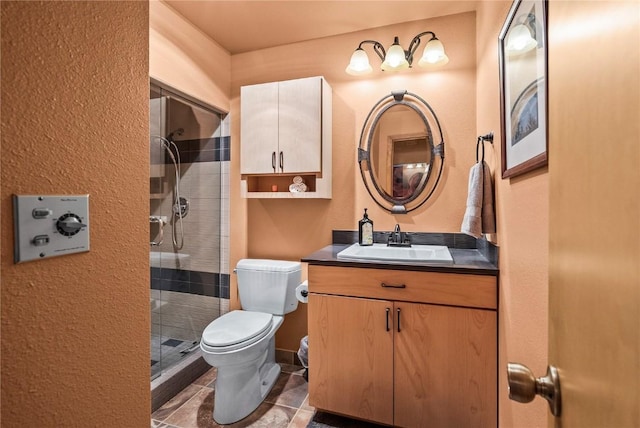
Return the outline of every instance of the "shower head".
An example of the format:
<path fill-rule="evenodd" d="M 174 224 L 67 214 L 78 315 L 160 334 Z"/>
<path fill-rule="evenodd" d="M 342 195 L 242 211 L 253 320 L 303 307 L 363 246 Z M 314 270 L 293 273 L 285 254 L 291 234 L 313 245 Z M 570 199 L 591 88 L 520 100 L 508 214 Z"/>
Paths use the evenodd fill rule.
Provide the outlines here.
<path fill-rule="evenodd" d="M 169 141 L 173 142 L 174 141 L 173 139 L 174 135 L 179 136 L 183 134 L 184 132 L 184 128 L 178 128 L 167 135 L 166 139 Z"/>

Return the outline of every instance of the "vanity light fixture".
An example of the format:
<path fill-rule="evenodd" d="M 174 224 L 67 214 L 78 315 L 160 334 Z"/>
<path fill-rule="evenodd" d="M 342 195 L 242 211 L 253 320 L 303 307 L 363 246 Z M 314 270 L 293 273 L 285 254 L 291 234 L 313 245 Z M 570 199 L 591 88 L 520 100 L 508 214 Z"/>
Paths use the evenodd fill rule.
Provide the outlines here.
<path fill-rule="evenodd" d="M 427 42 L 422 56 L 418 62 L 418 66 L 425 67 L 431 65 L 445 65 L 449 60 L 444 51 L 443 45 L 432 31 L 428 31 L 416 35 L 412 40 L 407 51 L 399 44 L 399 38 L 396 36 L 393 43 L 387 52 L 379 42 L 372 40 L 365 40 L 360 43 L 352 55 L 350 62 L 345 70 L 348 74 L 357 76 L 370 73 L 373 69 L 369 62 L 368 57 L 362 46 L 365 44 L 373 44 L 373 50 L 382 61 L 381 68 L 384 71 L 397 71 L 409 68 L 411 67 L 414 59 L 414 55 L 420 44 L 421 38 L 426 35 L 430 35 L 431 39 Z"/>
<path fill-rule="evenodd" d="M 529 51 L 538 45 L 537 41 L 532 34 L 532 30 L 535 35 L 535 17 L 531 14 L 521 17 L 522 22 L 516 25 L 510 30 L 507 39 L 506 48 L 508 55 L 518 55 Z"/>

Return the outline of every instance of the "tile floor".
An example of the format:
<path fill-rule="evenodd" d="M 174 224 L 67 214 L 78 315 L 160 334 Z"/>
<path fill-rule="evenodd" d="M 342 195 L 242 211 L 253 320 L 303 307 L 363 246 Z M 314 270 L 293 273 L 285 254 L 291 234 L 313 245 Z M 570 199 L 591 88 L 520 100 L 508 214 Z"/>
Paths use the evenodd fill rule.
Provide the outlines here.
<path fill-rule="evenodd" d="M 302 428 L 307 427 L 316 410 L 308 405 L 308 385 L 302 376 L 304 371 L 302 367 L 281 363 L 282 371 L 277 382 L 263 403 L 248 417 L 234 424 L 224 426 L 235 427 Z M 212 418 L 214 399 L 214 386 L 216 374 L 216 369 L 212 368 L 198 379 L 151 415 L 151 428 L 210 428 L 221 427 Z"/>

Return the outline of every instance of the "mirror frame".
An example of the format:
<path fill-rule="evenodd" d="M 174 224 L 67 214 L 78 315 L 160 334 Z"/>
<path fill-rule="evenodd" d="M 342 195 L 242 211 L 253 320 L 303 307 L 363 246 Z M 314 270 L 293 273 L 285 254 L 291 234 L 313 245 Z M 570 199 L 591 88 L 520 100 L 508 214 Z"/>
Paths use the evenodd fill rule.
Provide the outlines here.
<path fill-rule="evenodd" d="M 363 182 L 372 199 L 382 208 L 394 214 L 405 214 L 422 206 L 433 194 L 441 178 L 444 165 L 444 141 L 441 127 L 438 119 L 430 105 L 418 95 L 403 90 L 395 91 L 379 100 L 373 107 L 366 118 L 361 132 L 358 150 L 358 161 Z M 371 153 L 376 127 L 385 112 L 397 105 L 406 106 L 416 112 L 423 121 L 427 131 L 426 138 L 431 160 L 428 172 L 422 178 L 416 192 L 406 198 L 395 198 L 387 193 L 382 187 L 374 173 L 371 164 Z M 434 134 L 431 124 L 433 124 L 440 141 L 436 146 L 434 143 Z"/>

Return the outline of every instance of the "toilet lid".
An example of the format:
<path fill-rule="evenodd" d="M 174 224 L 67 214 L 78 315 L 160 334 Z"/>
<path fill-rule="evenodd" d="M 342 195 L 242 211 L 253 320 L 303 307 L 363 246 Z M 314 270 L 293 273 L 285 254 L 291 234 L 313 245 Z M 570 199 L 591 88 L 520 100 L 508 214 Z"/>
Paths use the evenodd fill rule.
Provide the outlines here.
<path fill-rule="evenodd" d="M 240 310 L 236 310 L 226 314 L 210 323 L 203 332 L 202 337 L 202 342 L 208 346 L 213 347 L 227 348 L 227 350 L 235 349 L 241 347 L 251 344 L 268 334 L 272 325 L 273 314 Z"/>

